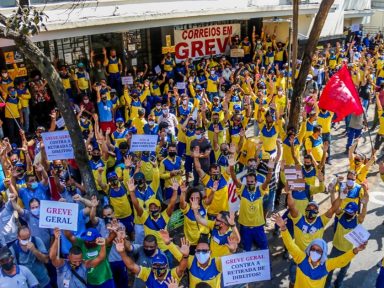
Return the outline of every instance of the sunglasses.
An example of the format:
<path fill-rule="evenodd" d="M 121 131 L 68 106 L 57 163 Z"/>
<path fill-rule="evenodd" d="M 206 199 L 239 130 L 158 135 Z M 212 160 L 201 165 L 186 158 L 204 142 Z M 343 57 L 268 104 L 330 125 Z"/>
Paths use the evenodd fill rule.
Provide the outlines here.
<path fill-rule="evenodd" d="M 209 252 L 209 249 L 196 249 L 195 252 L 197 253 L 201 252 L 199 253 L 204 253 L 204 254 Z"/>

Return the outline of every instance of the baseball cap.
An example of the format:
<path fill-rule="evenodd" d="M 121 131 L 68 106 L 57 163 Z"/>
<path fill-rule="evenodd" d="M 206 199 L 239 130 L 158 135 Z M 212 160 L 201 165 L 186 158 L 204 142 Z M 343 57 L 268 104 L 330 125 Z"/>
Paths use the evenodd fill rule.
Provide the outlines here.
<path fill-rule="evenodd" d="M 200 85 L 196 85 L 196 89 L 194 89 L 198 91 L 202 90 L 202 86 Z"/>
<path fill-rule="evenodd" d="M 83 68 L 84 66 L 85 65 L 81 62 L 79 63 L 78 63 L 77 67 L 79 68 Z"/>
<path fill-rule="evenodd" d="M 119 178 L 118 177 L 116 173 L 117 172 L 112 171 L 114 172 L 109 172 L 107 175 L 107 179 L 117 178 L 115 179 Z"/>
<path fill-rule="evenodd" d="M 145 181 L 145 175 L 141 172 L 137 172 L 139 173 L 134 174 L 134 177 L 133 175 L 134 180 L 140 180 L 144 179 Z"/>
<path fill-rule="evenodd" d="M 153 197 L 149 199 L 147 203 L 148 208 L 151 204 L 155 204 L 157 207 L 161 207 L 161 204 L 159 200 Z"/>
<path fill-rule="evenodd" d="M 358 205 L 354 202 L 349 202 L 344 209 L 345 212 L 349 214 L 355 214 L 358 210 Z"/>
<path fill-rule="evenodd" d="M 124 122 L 124 119 L 122 117 L 118 117 L 116 120 L 116 124 L 118 122 Z"/>
<path fill-rule="evenodd" d="M 152 264 L 167 265 L 168 263 L 167 259 L 165 255 L 161 253 L 157 253 L 152 259 Z"/>
<path fill-rule="evenodd" d="M 82 237 L 84 241 L 86 241 L 91 242 L 96 240 L 96 238 L 101 237 L 100 233 L 99 232 L 96 228 L 90 228 L 88 229 L 87 229 L 83 237 Z"/>
<path fill-rule="evenodd" d="M 112 89 L 111 88 L 110 93 L 116 93 L 117 92 L 116 89 Z"/>

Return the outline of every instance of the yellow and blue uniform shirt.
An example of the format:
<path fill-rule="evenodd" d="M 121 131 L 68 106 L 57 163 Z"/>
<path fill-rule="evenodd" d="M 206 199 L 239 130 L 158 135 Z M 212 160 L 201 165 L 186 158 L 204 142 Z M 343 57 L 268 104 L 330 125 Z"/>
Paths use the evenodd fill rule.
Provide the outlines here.
<path fill-rule="evenodd" d="M 237 193 L 240 197 L 240 204 L 239 217 L 238 221 L 241 225 L 249 227 L 254 227 L 261 226 L 265 224 L 263 205 L 263 196 L 267 193 L 267 189 L 265 190 L 262 189 L 262 185 L 258 185 L 255 192 L 252 193 L 248 191 L 246 185 L 242 185 L 242 186 Z"/>
<path fill-rule="evenodd" d="M 210 214 L 217 215 L 219 212 L 224 211 L 229 211 L 228 194 L 228 184 L 229 178 L 230 176 L 225 172 L 221 174 L 221 178 L 219 180 L 219 184 L 216 192 L 214 192 L 214 196 L 212 202 L 207 209 L 208 214 Z M 211 192 L 212 193 L 212 189 L 214 182 L 211 177 L 207 174 L 205 174 L 201 181 L 206 188 L 206 194 L 208 198 Z"/>
<path fill-rule="evenodd" d="M 334 235 L 332 243 L 334 247 L 338 249 L 340 251 L 346 252 L 354 248 L 352 243 L 349 242 L 344 236 L 356 228 L 356 227 L 359 223 L 358 221 L 358 217 L 356 216 L 351 219 L 347 219 L 345 214 L 344 212 L 340 215 L 336 215 L 335 219 L 334 228 Z"/>
<path fill-rule="evenodd" d="M 184 234 L 188 241 L 189 241 L 190 245 L 197 245 L 201 234 L 207 234 L 209 233 L 209 229 L 205 226 L 198 223 L 197 222 L 194 213 L 189 204 L 190 203 L 187 203 L 185 209 L 181 209 L 184 215 Z M 198 211 L 201 217 L 205 219 L 207 219 L 207 213 L 205 208 L 201 205 Z"/>
<path fill-rule="evenodd" d="M 221 288 L 221 278 L 222 266 L 220 257 L 216 258 L 210 258 L 207 266 L 203 267 L 198 263 L 197 258 L 193 256 L 189 256 L 188 260 L 189 280 L 189 287 L 196 287 L 196 285 L 203 282 L 209 285 L 213 288 Z"/>

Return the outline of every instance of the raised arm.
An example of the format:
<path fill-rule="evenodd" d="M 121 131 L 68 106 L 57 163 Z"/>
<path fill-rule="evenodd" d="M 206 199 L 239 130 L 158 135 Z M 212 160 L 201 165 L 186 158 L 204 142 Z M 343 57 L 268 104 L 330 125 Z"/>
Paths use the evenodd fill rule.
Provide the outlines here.
<path fill-rule="evenodd" d="M 136 275 L 139 274 L 141 267 L 134 262 L 135 261 L 126 255 L 125 248 L 124 239 L 120 239 L 122 238 L 115 240 L 115 246 L 117 251 L 120 255 L 124 263 L 128 269 L 130 271 L 134 274 Z"/>
<path fill-rule="evenodd" d="M 59 258 L 58 255 L 58 247 L 60 239 L 60 236 L 61 232 L 59 228 L 55 228 L 54 231 L 54 239 L 51 245 L 49 252 L 49 257 L 52 263 L 56 268 L 61 267 L 63 266 L 65 262 L 64 259 Z"/>
<path fill-rule="evenodd" d="M 173 192 L 168 205 L 166 209 L 166 213 L 170 218 L 174 210 L 175 205 L 177 200 L 177 196 L 179 187 L 179 184 L 176 178 L 173 178 L 172 181 L 172 186 Z"/>
<path fill-rule="evenodd" d="M 132 178 L 131 178 L 128 183 L 127 185 L 129 193 L 130 193 L 132 203 L 136 211 L 138 216 L 140 217 L 142 216 L 144 211 L 143 209 L 140 205 L 135 194 L 136 186 L 134 183 L 134 179 Z"/>
<path fill-rule="evenodd" d="M 191 207 L 194 213 L 194 215 L 198 224 L 200 224 L 204 226 L 208 226 L 208 222 L 207 219 L 203 218 L 200 214 L 198 208 L 199 210 L 200 205 L 199 204 L 198 199 L 191 199 Z"/>
<path fill-rule="evenodd" d="M 200 150 L 199 146 L 195 146 L 193 150 L 192 156 L 194 159 L 194 167 L 196 170 L 201 180 L 205 175 L 206 173 L 202 170 L 201 165 L 199 160 L 200 156 Z"/>
<path fill-rule="evenodd" d="M 106 257 L 106 241 L 104 238 L 100 237 L 96 239 L 96 244 L 100 246 L 101 248 L 99 253 L 97 257 L 91 260 L 86 260 L 85 263 L 84 262 L 86 268 L 94 268 L 98 266 Z"/>
<path fill-rule="evenodd" d="M 299 211 L 296 207 L 295 202 L 292 196 L 292 192 L 290 186 L 289 188 L 288 184 L 287 182 L 284 189 L 287 194 L 287 203 L 289 210 L 289 214 L 290 214 L 292 218 L 297 218 L 299 215 Z"/>

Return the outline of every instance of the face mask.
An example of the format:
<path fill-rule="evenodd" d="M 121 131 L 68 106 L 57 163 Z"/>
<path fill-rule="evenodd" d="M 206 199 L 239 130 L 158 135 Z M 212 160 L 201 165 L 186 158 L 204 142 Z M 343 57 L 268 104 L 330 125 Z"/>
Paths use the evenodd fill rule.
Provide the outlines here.
<path fill-rule="evenodd" d="M 204 264 L 208 262 L 210 257 L 210 252 L 205 253 L 201 252 L 199 252 L 195 254 L 196 257 L 198 262 L 201 264 Z"/>
<path fill-rule="evenodd" d="M 93 155 L 92 158 L 93 162 L 94 160 L 95 162 L 100 160 L 101 156 L 99 155 Z"/>
<path fill-rule="evenodd" d="M 229 155 L 229 151 L 226 149 L 222 151 L 222 154 L 226 156 Z"/>
<path fill-rule="evenodd" d="M 156 109 L 159 110 L 161 109 L 161 106 L 156 106 Z"/>
<path fill-rule="evenodd" d="M 26 240 L 19 240 L 19 243 L 24 246 L 28 244 L 30 242 L 30 238 Z"/>
<path fill-rule="evenodd" d="M 106 101 L 107 99 L 107 97 L 102 97 L 102 101 Z"/>
<path fill-rule="evenodd" d="M 87 104 L 89 103 L 89 100 L 83 100 L 84 103 Z"/>
<path fill-rule="evenodd" d="M 282 91 L 278 91 L 278 95 L 281 95 L 279 96 L 283 95 L 283 92 Z"/>
<path fill-rule="evenodd" d="M 124 123 L 118 123 L 117 126 L 119 128 L 123 128 L 124 127 Z"/>
<path fill-rule="evenodd" d="M 119 184 L 119 180 L 112 180 L 111 183 L 112 186 L 118 186 Z"/>
<path fill-rule="evenodd" d="M 318 211 L 312 210 L 306 210 L 305 213 L 305 217 L 308 219 L 312 219 L 316 218 L 316 217 L 318 213 Z"/>
<path fill-rule="evenodd" d="M 30 210 L 33 215 L 38 216 L 40 211 L 39 212 L 39 208 L 35 208 Z"/>
<path fill-rule="evenodd" d="M 154 210 L 156 211 L 150 211 L 150 212 L 152 216 L 152 217 L 156 218 L 160 213 L 160 211 L 158 210 Z"/>
<path fill-rule="evenodd" d="M 148 121 L 149 126 L 153 126 L 154 125 L 154 121 Z"/>
<path fill-rule="evenodd" d="M 164 115 L 167 115 L 169 113 L 169 109 L 163 109 L 162 111 Z"/>
<path fill-rule="evenodd" d="M 10 96 L 15 97 L 17 92 L 15 91 L 11 91 L 10 94 Z"/>
<path fill-rule="evenodd" d="M 183 100 L 182 103 L 183 105 L 187 105 L 188 101 L 187 100 Z"/>
<path fill-rule="evenodd" d="M 348 179 L 346 183 L 348 185 L 346 186 L 353 187 L 355 183 L 355 181 L 354 180 Z"/>
<path fill-rule="evenodd" d="M 37 183 L 36 181 L 31 184 L 31 189 L 34 190 L 38 187 L 38 181 Z"/>
<path fill-rule="evenodd" d="M 88 120 L 85 118 L 81 118 L 81 122 L 84 123 Z"/>
<path fill-rule="evenodd" d="M 346 219 L 349 220 L 353 219 L 355 215 L 353 214 L 344 213 Z"/>
<path fill-rule="evenodd" d="M 168 155 L 172 158 L 174 158 L 176 156 L 176 152 L 172 151 L 167 153 L 169 154 Z"/>
<path fill-rule="evenodd" d="M 156 278 L 161 278 L 166 274 L 168 269 L 164 268 L 152 268 L 152 270 Z"/>
<path fill-rule="evenodd" d="M 310 257 L 313 262 L 318 262 L 320 259 L 322 255 L 319 253 L 315 251 L 310 251 Z"/>
<path fill-rule="evenodd" d="M 200 133 L 199 135 L 195 135 L 197 140 L 199 140 L 203 137 L 202 136 Z"/>
<path fill-rule="evenodd" d="M 155 253 L 156 249 L 143 249 L 144 254 L 148 257 L 150 257 Z"/>
<path fill-rule="evenodd" d="M 214 119 L 213 122 L 214 124 L 218 124 L 219 122 L 219 120 L 218 119 Z"/>
<path fill-rule="evenodd" d="M 214 174 L 211 176 L 212 180 L 216 181 L 220 179 L 221 175 L 219 174 Z"/>
<path fill-rule="evenodd" d="M 254 184 L 251 184 L 247 185 L 248 192 L 249 191 L 255 191 L 256 185 Z"/>
<path fill-rule="evenodd" d="M 309 170 L 312 166 L 312 164 L 304 164 L 304 168 L 307 170 Z"/>
<path fill-rule="evenodd" d="M 5 263 L 1 265 L 2 269 L 6 271 L 9 271 L 13 268 L 14 264 L 12 260 L 11 260 L 7 263 Z"/>
<path fill-rule="evenodd" d="M 210 74 L 213 75 L 215 74 L 215 71 L 211 71 Z"/>
<path fill-rule="evenodd" d="M 190 130 L 194 130 L 195 129 L 195 125 L 188 125 L 188 129 Z"/>
<path fill-rule="evenodd" d="M 7 78 L 8 76 L 8 74 L 6 73 L 2 73 L 2 77 Z"/>

